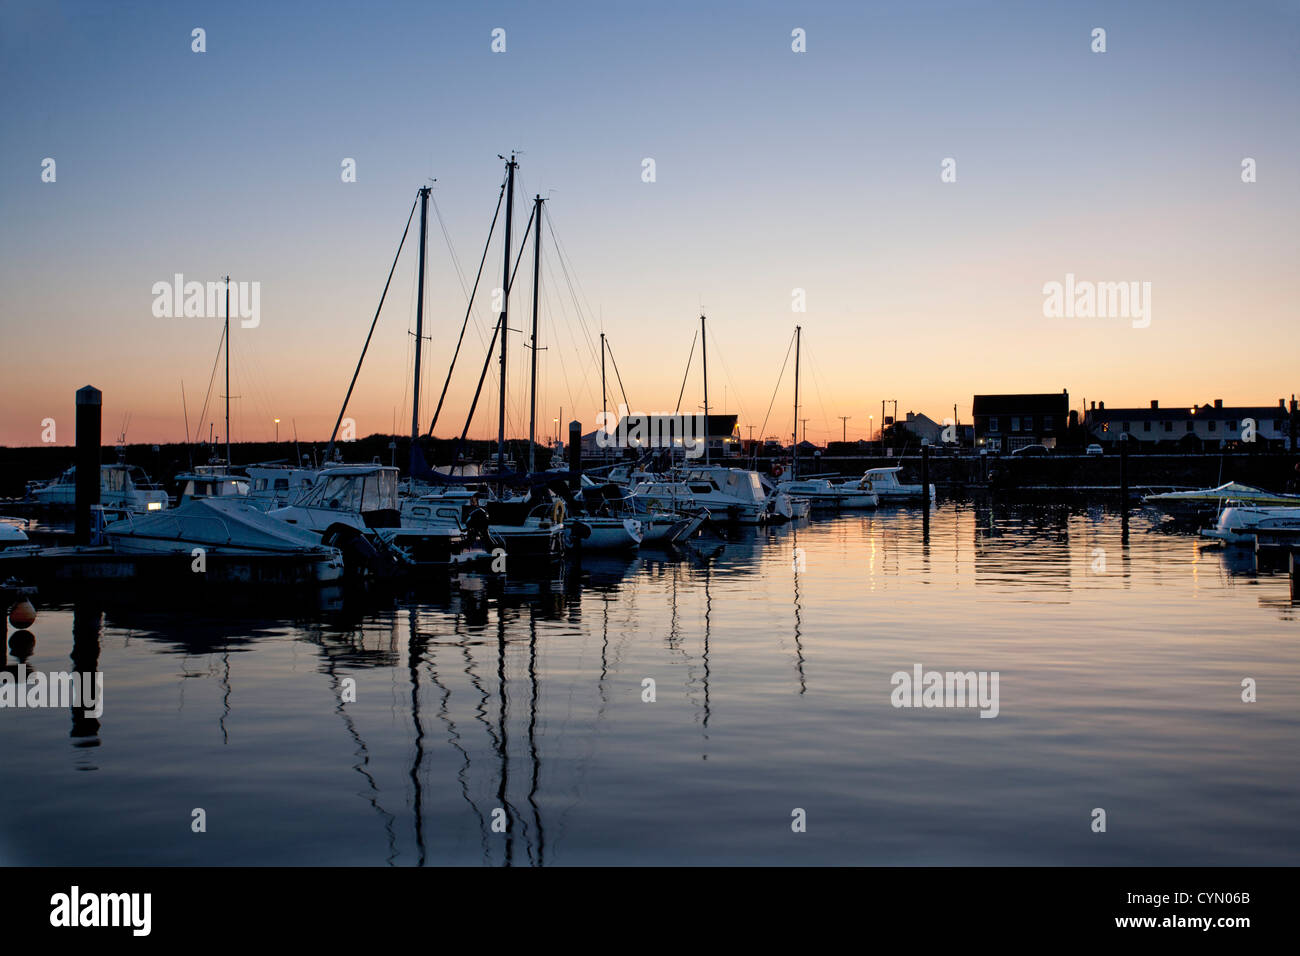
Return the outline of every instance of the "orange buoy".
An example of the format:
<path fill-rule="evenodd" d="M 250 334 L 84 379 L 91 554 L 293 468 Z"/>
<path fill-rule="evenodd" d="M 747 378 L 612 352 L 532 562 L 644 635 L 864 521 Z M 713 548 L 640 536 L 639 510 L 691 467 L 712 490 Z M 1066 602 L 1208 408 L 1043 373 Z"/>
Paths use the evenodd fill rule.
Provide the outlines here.
<path fill-rule="evenodd" d="M 9 621 L 14 627 L 22 629 L 30 627 L 36 620 L 36 611 L 30 600 L 24 600 L 14 605 L 9 614 Z"/>

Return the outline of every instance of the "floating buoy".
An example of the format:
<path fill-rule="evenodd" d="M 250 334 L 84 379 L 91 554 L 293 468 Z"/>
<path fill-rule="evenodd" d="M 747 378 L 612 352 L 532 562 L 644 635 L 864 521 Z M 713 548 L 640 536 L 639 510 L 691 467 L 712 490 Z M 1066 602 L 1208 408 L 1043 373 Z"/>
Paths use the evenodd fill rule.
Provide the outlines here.
<path fill-rule="evenodd" d="M 30 627 L 36 620 L 36 610 L 29 600 L 24 599 L 13 606 L 9 614 L 9 621 L 14 627 L 22 629 Z"/>

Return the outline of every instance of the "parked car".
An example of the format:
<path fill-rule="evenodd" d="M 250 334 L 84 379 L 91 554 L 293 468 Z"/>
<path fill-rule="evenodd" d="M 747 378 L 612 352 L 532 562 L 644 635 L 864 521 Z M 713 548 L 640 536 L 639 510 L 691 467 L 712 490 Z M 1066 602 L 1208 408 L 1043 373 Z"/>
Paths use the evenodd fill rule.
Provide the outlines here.
<path fill-rule="evenodd" d="M 1040 457 L 1049 455 L 1049 449 L 1045 446 L 1041 444 L 1032 444 L 1023 446 L 1015 450 L 1011 453 L 1013 457 Z"/>
<path fill-rule="evenodd" d="M 1099 456 L 1103 454 L 1103 447 L 1099 444 L 1094 443 L 1087 446 L 1086 451 L 1086 455 L 1091 456 Z"/>

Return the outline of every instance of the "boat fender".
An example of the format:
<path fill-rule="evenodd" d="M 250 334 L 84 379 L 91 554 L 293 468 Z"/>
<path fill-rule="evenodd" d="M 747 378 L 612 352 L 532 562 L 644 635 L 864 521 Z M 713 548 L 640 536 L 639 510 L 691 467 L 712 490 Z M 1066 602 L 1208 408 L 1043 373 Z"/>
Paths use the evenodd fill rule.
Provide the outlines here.
<path fill-rule="evenodd" d="M 9 613 L 9 621 L 15 628 L 26 629 L 34 623 L 37 615 L 34 607 L 29 600 L 24 599 L 13 606 Z"/>
<path fill-rule="evenodd" d="M 779 478 L 783 475 L 784 471 L 782 465 L 778 463 L 774 463 L 771 468 L 772 477 Z"/>
<path fill-rule="evenodd" d="M 586 540 L 591 537 L 592 531 L 591 527 L 586 523 L 579 521 L 574 521 L 569 526 L 571 533 L 575 540 L 580 541 Z"/>

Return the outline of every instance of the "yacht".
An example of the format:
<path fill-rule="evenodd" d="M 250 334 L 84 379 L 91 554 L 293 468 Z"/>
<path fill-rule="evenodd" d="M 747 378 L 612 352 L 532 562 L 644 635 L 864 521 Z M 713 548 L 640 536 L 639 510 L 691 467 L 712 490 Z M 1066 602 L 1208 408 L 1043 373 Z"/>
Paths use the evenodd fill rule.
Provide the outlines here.
<path fill-rule="evenodd" d="M 1202 535 L 1233 544 L 1253 544 L 1258 533 L 1280 536 L 1293 536 L 1300 532 L 1300 506 L 1264 506 L 1234 502 L 1220 512 L 1214 527 L 1202 530 Z"/>
<path fill-rule="evenodd" d="M 197 466 L 193 471 L 176 475 L 175 479 L 178 490 L 178 505 L 197 499 L 231 497 L 247 499 L 250 487 L 247 477 L 230 474 L 223 465 Z"/>
<path fill-rule="evenodd" d="M 140 467 L 119 462 L 100 466 L 100 503 L 110 507 L 123 508 L 138 512 L 156 511 L 168 508 L 170 500 L 166 492 L 156 487 Z M 29 498 L 40 506 L 61 509 L 71 509 L 76 504 L 76 488 L 75 465 L 49 483 L 28 488 Z"/>
<path fill-rule="evenodd" d="M 1265 507 L 1300 506 L 1300 496 L 1271 493 L 1255 487 L 1233 482 L 1229 482 L 1213 488 L 1180 490 L 1148 495 L 1142 498 L 1143 504 L 1154 507 L 1173 517 L 1202 517 L 1215 514 L 1228 502 Z"/>
<path fill-rule="evenodd" d="M 899 475 L 903 470 L 903 466 L 889 466 L 868 469 L 857 483 L 858 489 L 877 495 L 880 503 L 893 503 L 927 498 L 935 499 L 935 487 L 933 483 L 924 488 L 921 484 L 905 484 L 899 482 Z"/>
<path fill-rule="evenodd" d="M 338 548 L 323 546 L 319 536 L 305 529 L 297 528 L 274 519 L 252 507 L 239 496 L 190 499 L 174 509 L 146 514 L 130 513 L 103 526 L 100 535 L 115 553 L 134 555 L 178 555 L 188 559 L 200 548 L 206 559 L 287 559 L 303 566 L 306 579 L 322 582 L 335 580 L 343 574 L 343 559 Z"/>
<path fill-rule="evenodd" d="M 708 510 L 714 518 L 742 524 L 762 524 L 769 520 L 768 497 L 757 472 L 739 468 L 722 466 L 706 466 L 686 470 L 682 480 L 696 504 Z M 788 500 L 782 503 L 785 518 L 790 517 Z M 638 485 L 633 493 L 641 493 L 642 486 Z"/>
<path fill-rule="evenodd" d="M 290 505 L 269 510 L 269 517 L 315 533 L 324 543 L 341 547 L 349 561 L 378 573 L 390 572 L 394 565 L 457 565 L 487 557 L 487 541 L 467 532 L 461 523 L 443 519 L 411 523 L 404 521 L 398 494 L 398 468 L 374 464 L 335 466 L 322 471 L 318 480 Z"/>
<path fill-rule="evenodd" d="M 782 481 L 777 486 L 778 490 L 790 496 L 808 499 L 813 509 L 871 509 L 877 507 L 880 499 L 876 493 L 833 484 L 830 480 L 822 478 Z"/>

